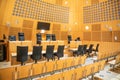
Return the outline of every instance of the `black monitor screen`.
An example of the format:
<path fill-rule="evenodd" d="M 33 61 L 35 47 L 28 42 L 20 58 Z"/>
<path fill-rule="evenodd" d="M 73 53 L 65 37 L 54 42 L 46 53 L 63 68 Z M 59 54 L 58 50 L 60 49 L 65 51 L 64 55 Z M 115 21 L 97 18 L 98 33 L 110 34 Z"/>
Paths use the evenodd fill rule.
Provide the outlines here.
<path fill-rule="evenodd" d="M 52 34 L 52 40 L 55 41 L 56 41 L 56 37 L 55 34 Z"/>
<path fill-rule="evenodd" d="M 51 40 L 51 34 L 46 34 L 46 40 L 49 41 Z"/>
<path fill-rule="evenodd" d="M 12 35 L 9 36 L 9 41 L 16 41 L 16 36 Z"/>
<path fill-rule="evenodd" d="M 38 22 L 37 27 L 38 30 L 49 30 L 50 28 L 50 23 L 42 22 Z"/>
<path fill-rule="evenodd" d="M 25 40 L 24 35 L 24 33 L 23 32 L 19 32 L 18 35 L 19 42 L 20 41 L 24 41 Z"/>

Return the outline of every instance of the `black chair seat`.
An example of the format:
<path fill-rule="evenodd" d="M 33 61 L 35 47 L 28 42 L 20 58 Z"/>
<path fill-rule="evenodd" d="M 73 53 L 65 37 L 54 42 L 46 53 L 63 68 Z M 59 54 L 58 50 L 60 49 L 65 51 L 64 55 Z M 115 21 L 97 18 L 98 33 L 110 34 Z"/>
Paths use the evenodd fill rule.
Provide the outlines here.
<path fill-rule="evenodd" d="M 53 53 L 55 54 L 53 55 L 58 57 L 58 59 L 61 59 L 59 58 L 64 56 L 64 45 L 59 45 L 56 53 Z"/>
<path fill-rule="evenodd" d="M 27 62 L 28 58 L 28 46 L 17 46 L 17 61 L 22 63 L 20 64 L 23 65 L 26 60 Z"/>
<path fill-rule="evenodd" d="M 33 46 L 33 51 L 31 57 L 34 61 L 35 59 L 35 63 L 38 63 L 36 62 L 42 58 L 42 46 Z"/>
<path fill-rule="evenodd" d="M 73 51 L 73 56 L 76 56 L 83 55 L 83 49 L 84 45 L 79 45 L 77 51 Z"/>
<path fill-rule="evenodd" d="M 43 54 L 44 58 L 45 56 L 49 62 L 49 59 L 52 59 L 53 61 L 54 57 L 54 45 L 47 45 L 46 52 L 47 53 Z"/>

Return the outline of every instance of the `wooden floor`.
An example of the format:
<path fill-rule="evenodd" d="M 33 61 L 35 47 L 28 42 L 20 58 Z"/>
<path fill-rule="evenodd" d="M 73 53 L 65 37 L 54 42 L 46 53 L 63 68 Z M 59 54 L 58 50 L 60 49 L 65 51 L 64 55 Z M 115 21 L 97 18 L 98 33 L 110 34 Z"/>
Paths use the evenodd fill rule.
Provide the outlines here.
<path fill-rule="evenodd" d="M 116 80 L 120 80 L 120 74 L 116 73 L 110 71 L 110 68 L 113 68 L 109 66 L 111 65 L 108 64 L 104 67 L 106 68 L 102 71 L 100 71 L 100 72 L 95 74 L 95 77 L 97 77 L 103 80 Z M 5 62 L 0 62 L 0 68 L 3 68 L 11 66 L 11 63 L 9 62 L 7 62 L 3 61 Z M 84 65 L 90 64 L 93 63 L 93 59 L 92 58 L 88 58 L 87 57 L 86 62 Z M 81 79 L 84 80 L 89 80 L 90 76 L 89 78 Z M 32 79 L 35 80 L 36 80 L 36 78 Z M 16 65 L 15 64 L 15 66 L 16 66 Z M 119 79 L 118 78 L 119 76 Z M 115 78 L 116 79 L 114 79 L 114 78 Z"/>

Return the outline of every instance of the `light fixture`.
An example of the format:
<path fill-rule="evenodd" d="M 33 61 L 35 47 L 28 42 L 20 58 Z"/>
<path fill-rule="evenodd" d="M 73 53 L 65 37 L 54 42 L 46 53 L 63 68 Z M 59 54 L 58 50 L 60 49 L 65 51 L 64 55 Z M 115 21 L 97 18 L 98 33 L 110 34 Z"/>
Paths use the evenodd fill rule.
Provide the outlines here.
<path fill-rule="evenodd" d="M 41 30 L 41 33 L 45 33 L 45 30 Z"/>
<path fill-rule="evenodd" d="M 8 20 L 6 23 L 7 28 L 8 27 L 10 27 L 10 22 Z"/>
<path fill-rule="evenodd" d="M 79 23 L 75 22 L 75 26 L 76 25 Z"/>
<path fill-rule="evenodd" d="M 65 1 L 65 5 L 69 4 L 68 3 L 68 1 Z"/>
<path fill-rule="evenodd" d="M 110 30 L 108 31 L 112 31 L 112 27 L 107 28 Z"/>
<path fill-rule="evenodd" d="M 85 26 L 85 29 L 88 30 L 89 28 L 89 26 Z"/>
<path fill-rule="evenodd" d="M 114 36 L 114 40 L 117 41 L 117 36 Z"/>
<path fill-rule="evenodd" d="M 86 4 L 88 4 L 88 0 L 86 0 Z"/>

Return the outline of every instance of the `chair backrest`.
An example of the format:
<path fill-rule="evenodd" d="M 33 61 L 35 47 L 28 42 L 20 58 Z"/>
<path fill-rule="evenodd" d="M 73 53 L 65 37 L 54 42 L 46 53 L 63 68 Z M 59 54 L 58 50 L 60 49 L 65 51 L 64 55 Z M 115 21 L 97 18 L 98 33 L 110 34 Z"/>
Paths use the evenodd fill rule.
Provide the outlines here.
<path fill-rule="evenodd" d="M 82 53 L 84 45 L 79 45 L 78 47 L 78 51 L 77 52 L 82 55 Z"/>
<path fill-rule="evenodd" d="M 72 42 L 72 36 L 70 35 L 68 35 L 68 44 L 69 44 L 71 40 Z"/>
<path fill-rule="evenodd" d="M 28 57 L 28 46 L 17 46 L 17 61 L 22 62 L 22 63 L 26 61 L 27 61 Z"/>
<path fill-rule="evenodd" d="M 54 46 L 55 45 L 47 45 L 46 52 L 46 56 L 48 59 L 53 58 Z"/>
<path fill-rule="evenodd" d="M 38 60 L 41 59 L 42 55 L 42 46 L 33 46 L 33 53 L 31 58 L 34 60 Z"/>
<path fill-rule="evenodd" d="M 41 44 L 42 39 L 42 35 L 39 33 L 36 34 L 37 44 Z"/>
<path fill-rule="evenodd" d="M 96 49 L 97 53 L 99 51 L 98 48 L 99 48 L 99 44 L 97 44 Z"/>
<path fill-rule="evenodd" d="M 93 49 L 93 44 L 90 44 L 89 49 L 88 48 L 89 53 L 91 53 Z"/>
<path fill-rule="evenodd" d="M 84 45 L 83 50 L 83 54 L 86 54 L 87 49 L 87 45 Z"/>
<path fill-rule="evenodd" d="M 59 45 L 57 50 L 57 54 L 55 54 L 59 57 L 63 57 L 64 53 L 64 45 Z"/>
<path fill-rule="evenodd" d="M 24 33 L 23 32 L 19 32 L 18 35 L 18 40 L 20 41 L 24 41 L 25 40 Z"/>
<path fill-rule="evenodd" d="M 17 75 L 17 79 L 19 79 L 29 77 L 31 76 L 31 70 L 32 72 L 31 68 L 32 70 L 32 65 L 30 64 L 31 65 L 18 66 L 16 67 Z"/>

